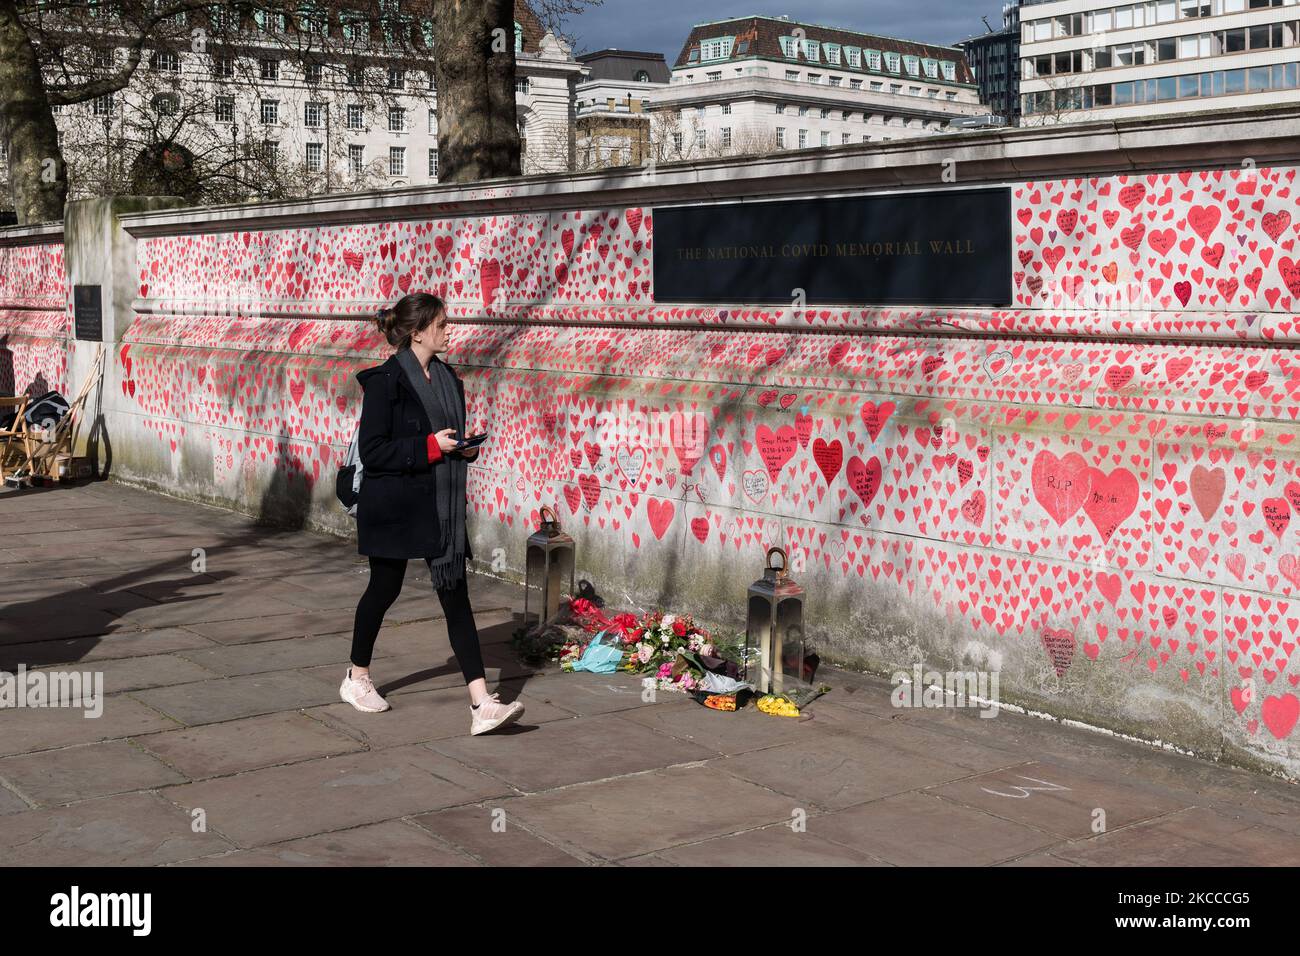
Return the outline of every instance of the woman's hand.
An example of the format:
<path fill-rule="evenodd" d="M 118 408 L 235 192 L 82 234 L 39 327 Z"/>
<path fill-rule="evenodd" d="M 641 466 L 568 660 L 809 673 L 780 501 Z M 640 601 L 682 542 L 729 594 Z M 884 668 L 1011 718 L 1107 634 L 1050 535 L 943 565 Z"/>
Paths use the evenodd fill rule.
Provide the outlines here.
<path fill-rule="evenodd" d="M 482 446 L 480 445 L 472 447 L 461 450 L 461 455 L 467 460 L 472 460 L 476 458 Z M 473 429 L 468 434 L 480 434 L 486 430 L 486 424 L 481 420 L 475 420 Z"/>
<path fill-rule="evenodd" d="M 457 446 L 457 441 L 454 428 L 446 428 L 436 433 L 437 442 L 439 447 L 444 454 L 450 453 L 456 450 Z"/>

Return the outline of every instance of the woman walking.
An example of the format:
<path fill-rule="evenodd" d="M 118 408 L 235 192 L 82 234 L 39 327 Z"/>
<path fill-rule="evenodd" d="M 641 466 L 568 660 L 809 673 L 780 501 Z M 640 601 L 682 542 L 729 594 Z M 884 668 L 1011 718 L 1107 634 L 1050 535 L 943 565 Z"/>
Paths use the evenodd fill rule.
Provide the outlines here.
<path fill-rule="evenodd" d="M 467 590 L 466 562 L 471 556 L 466 527 L 466 483 L 469 463 L 479 450 L 463 446 L 466 408 L 462 381 L 437 355 L 448 347 L 447 317 L 442 299 L 426 292 L 407 295 L 392 308 L 382 310 L 374 319 L 396 353 L 383 364 L 357 373 L 364 395 L 357 449 L 364 471 L 356 512 L 359 553 L 369 556 L 371 578 L 356 610 L 351 662 L 340 689 L 341 698 L 363 712 L 386 712 L 391 705 L 377 692 L 370 675 L 372 651 L 385 614 L 400 594 L 408 559 L 423 558 L 443 608 L 450 641 L 468 688 L 471 705 L 471 734 L 481 734 L 513 723 L 524 711 L 521 702 L 505 704 L 487 690 L 480 645 Z"/>

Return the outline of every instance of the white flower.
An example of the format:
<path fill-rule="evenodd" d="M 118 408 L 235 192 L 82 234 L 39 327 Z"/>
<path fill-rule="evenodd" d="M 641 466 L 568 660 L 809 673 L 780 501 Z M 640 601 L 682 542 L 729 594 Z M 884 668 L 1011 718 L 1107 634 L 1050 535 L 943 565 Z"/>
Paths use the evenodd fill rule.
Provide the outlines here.
<path fill-rule="evenodd" d="M 670 630 L 673 624 L 677 619 L 675 615 L 669 614 L 663 617 L 660 624 L 661 627 L 666 630 Z"/>

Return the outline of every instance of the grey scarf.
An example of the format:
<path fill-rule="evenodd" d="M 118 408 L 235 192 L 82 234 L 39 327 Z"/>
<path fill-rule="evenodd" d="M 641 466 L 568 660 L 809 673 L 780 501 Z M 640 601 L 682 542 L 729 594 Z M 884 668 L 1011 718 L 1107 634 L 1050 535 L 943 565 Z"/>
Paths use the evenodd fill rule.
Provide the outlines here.
<path fill-rule="evenodd" d="M 429 557 L 431 577 L 434 588 L 440 590 L 455 586 L 465 574 L 467 477 L 468 461 L 459 455 L 445 455 L 433 468 L 435 487 L 435 499 L 440 520 L 444 554 Z M 411 386 L 422 403 L 434 433 L 449 427 L 454 428 L 458 436 L 464 437 L 465 411 L 453 371 L 435 356 L 428 366 L 430 378 L 426 378 L 419 360 L 410 349 L 397 351 L 396 356 Z"/>

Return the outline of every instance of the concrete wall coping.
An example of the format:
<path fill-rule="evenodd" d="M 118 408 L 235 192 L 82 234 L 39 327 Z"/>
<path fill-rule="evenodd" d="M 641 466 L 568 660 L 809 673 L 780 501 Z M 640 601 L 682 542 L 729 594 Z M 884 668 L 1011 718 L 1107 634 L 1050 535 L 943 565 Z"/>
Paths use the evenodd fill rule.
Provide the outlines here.
<path fill-rule="evenodd" d="M 62 242 L 64 238 L 64 226 L 62 222 L 35 225 L 17 226 L 9 226 L 0 228 L 0 246 L 6 247 L 35 245 Z"/>
<path fill-rule="evenodd" d="M 1287 105 L 1013 129 L 962 132 L 915 139 L 785 152 L 763 156 L 662 164 L 652 171 L 638 168 L 501 179 L 466 185 L 421 186 L 289 201 L 217 206 L 121 215 L 122 225 L 136 237 L 412 219 L 519 212 L 734 200 L 941 186 L 946 161 L 955 161 L 956 187 L 1039 178 L 1065 178 L 1139 171 L 1151 172 L 1300 162 L 1300 104 Z"/>

